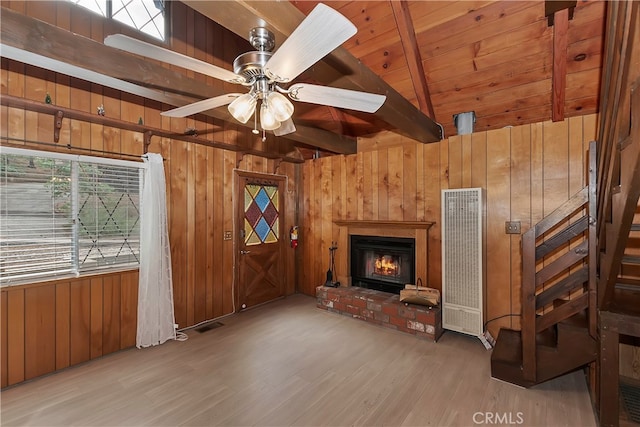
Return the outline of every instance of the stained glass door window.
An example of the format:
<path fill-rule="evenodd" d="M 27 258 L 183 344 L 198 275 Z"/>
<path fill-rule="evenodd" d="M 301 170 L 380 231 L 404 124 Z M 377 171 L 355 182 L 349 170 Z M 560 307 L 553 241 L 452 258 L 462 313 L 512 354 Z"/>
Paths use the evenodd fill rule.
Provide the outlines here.
<path fill-rule="evenodd" d="M 246 184 L 244 190 L 244 242 L 246 246 L 268 243 L 277 243 L 279 239 L 279 196 L 278 187 L 273 185 L 253 184 Z"/>

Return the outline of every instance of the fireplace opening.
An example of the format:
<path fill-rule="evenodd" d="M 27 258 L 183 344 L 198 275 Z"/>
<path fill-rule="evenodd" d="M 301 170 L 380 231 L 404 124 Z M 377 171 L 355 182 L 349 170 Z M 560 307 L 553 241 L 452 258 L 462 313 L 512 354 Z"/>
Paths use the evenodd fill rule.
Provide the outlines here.
<path fill-rule="evenodd" d="M 415 239 L 411 238 L 380 237 L 372 236 L 351 235 L 351 273 L 352 285 L 397 294 L 403 289 L 405 284 L 414 282 L 415 272 Z"/>

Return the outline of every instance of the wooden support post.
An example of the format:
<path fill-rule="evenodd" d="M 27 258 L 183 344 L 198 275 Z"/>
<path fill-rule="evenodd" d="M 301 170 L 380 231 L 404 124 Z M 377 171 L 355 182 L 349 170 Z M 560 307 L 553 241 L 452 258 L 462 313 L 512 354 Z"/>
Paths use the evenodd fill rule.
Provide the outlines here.
<path fill-rule="evenodd" d="M 564 110 L 566 87 L 567 59 L 567 50 L 568 28 L 569 12 L 567 8 L 554 12 L 553 62 L 552 87 L 552 121 L 556 122 L 564 120 Z"/>
<path fill-rule="evenodd" d="M 619 335 L 615 320 L 615 315 L 607 312 L 601 312 L 600 323 L 601 321 L 600 340 L 600 370 L 599 372 L 600 404 L 599 408 L 600 422 L 601 426 L 617 426 L 619 422 L 618 406 L 619 402 Z"/>

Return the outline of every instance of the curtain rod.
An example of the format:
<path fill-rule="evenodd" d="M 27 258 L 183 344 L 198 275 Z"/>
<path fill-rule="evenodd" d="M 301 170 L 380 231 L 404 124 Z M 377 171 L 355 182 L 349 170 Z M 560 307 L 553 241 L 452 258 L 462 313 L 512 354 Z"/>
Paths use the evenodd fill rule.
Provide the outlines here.
<path fill-rule="evenodd" d="M 4 136 L 0 136 L 0 140 L 3 140 L 9 142 L 22 142 L 26 143 L 46 146 L 51 147 L 62 148 L 66 148 L 70 150 L 76 150 L 88 152 L 92 154 L 105 154 L 115 156 L 121 156 L 133 158 L 138 159 L 148 157 L 145 155 L 139 155 L 135 154 L 121 153 L 110 151 L 100 151 L 82 147 L 75 147 L 69 144 L 65 145 L 58 144 L 26 139 L 20 138 L 15 138 Z"/>

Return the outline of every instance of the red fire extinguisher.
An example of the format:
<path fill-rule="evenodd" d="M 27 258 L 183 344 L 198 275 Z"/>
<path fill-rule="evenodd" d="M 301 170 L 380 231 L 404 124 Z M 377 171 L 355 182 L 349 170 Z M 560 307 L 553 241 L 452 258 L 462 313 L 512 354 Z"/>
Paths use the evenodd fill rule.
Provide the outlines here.
<path fill-rule="evenodd" d="M 295 249 L 298 245 L 298 226 L 292 226 L 290 230 L 290 235 L 291 247 Z"/>

